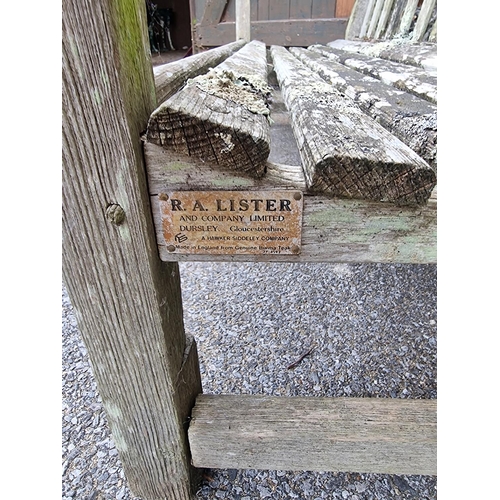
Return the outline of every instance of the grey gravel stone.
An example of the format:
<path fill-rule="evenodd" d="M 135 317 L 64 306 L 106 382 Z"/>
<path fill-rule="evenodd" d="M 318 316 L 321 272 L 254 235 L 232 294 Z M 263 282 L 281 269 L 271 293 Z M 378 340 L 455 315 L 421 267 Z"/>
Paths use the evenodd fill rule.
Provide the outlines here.
<path fill-rule="evenodd" d="M 323 396 L 437 398 L 436 377 L 436 265 L 357 265 L 260 263 L 181 263 L 186 330 L 197 338 L 203 387 L 205 393 L 262 394 L 289 396 Z M 62 463 L 62 498 L 85 500 L 139 500 L 128 488 L 92 373 L 86 349 L 81 340 L 68 295 L 63 286 L 62 303 L 63 360 Z M 235 470 L 208 470 L 196 494 L 197 499 L 253 500 L 262 498 L 315 500 L 320 499 L 407 499 L 424 500 L 437 498 L 437 477 L 350 473 Z M 313 346 L 314 350 L 293 369 L 286 368 Z"/>

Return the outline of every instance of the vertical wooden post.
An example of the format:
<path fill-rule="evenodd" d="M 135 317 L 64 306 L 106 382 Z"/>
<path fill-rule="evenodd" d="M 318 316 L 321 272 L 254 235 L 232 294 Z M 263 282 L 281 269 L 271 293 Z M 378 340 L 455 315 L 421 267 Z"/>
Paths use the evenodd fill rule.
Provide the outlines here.
<path fill-rule="evenodd" d="M 63 6 L 63 274 L 89 355 L 112 433 L 130 486 L 134 494 L 146 500 L 161 499 L 189 500 L 196 471 L 191 468 L 185 425 L 187 417 L 201 388 L 195 344 L 184 334 L 179 270 L 177 264 L 161 262 L 158 257 L 147 191 L 140 136 L 156 103 L 153 75 L 149 53 L 144 0 L 64 0 Z"/>
<path fill-rule="evenodd" d="M 250 0 L 236 0 L 236 40 L 242 39 L 247 42 L 251 42 L 251 17 Z"/>

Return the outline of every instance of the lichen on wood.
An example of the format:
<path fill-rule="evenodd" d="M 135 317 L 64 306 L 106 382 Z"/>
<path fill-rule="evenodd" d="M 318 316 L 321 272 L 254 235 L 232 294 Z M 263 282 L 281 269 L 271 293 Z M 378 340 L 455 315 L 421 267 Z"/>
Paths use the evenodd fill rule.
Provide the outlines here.
<path fill-rule="evenodd" d="M 343 96 L 282 47 L 272 46 L 271 52 L 277 77 L 282 90 L 285 102 L 292 118 L 292 128 L 298 144 L 308 188 L 314 192 L 324 192 L 335 196 L 393 202 L 402 205 L 416 205 L 426 203 L 436 183 L 436 173 L 426 162 L 407 146 L 360 110 L 353 101 Z"/>
<path fill-rule="evenodd" d="M 248 173 L 256 178 L 262 177 L 265 173 L 265 164 L 270 151 L 270 140 L 268 116 L 269 112 L 267 100 L 269 90 L 267 86 L 267 66 L 265 45 L 258 41 L 252 41 L 208 73 L 191 79 L 182 89 L 167 100 L 152 113 L 148 125 L 147 140 L 171 150 L 200 158 L 204 161 Z"/>

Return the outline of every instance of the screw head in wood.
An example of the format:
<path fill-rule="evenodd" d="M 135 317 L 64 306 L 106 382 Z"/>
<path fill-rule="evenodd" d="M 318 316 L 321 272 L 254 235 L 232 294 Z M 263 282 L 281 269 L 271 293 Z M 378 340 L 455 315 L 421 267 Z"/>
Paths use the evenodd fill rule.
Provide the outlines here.
<path fill-rule="evenodd" d="M 109 204 L 106 210 L 106 217 L 109 221 L 115 225 L 119 226 L 124 222 L 125 218 L 125 212 L 122 207 L 118 204 Z"/>
<path fill-rule="evenodd" d="M 176 248 L 174 245 L 169 245 L 168 244 L 167 249 L 169 252 L 174 252 Z"/>

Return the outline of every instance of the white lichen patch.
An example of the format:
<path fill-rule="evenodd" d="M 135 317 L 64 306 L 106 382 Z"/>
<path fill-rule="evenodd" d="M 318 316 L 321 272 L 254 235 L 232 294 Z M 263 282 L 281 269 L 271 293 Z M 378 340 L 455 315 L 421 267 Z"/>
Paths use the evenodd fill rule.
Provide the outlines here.
<path fill-rule="evenodd" d="M 267 99 L 271 92 L 270 88 L 265 81 L 253 75 L 236 75 L 232 72 L 228 70 L 222 70 L 212 69 L 206 74 L 194 78 L 188 81 L 187 85 L 196 85 L 197 88 L 207 93 L 226 100 L 231 101 L 244 107 L 253 113 L 267 116 L 270 114 Z"/>
<path fill-rule="evenodd" d="M 385 100 L 381 100 L 377 102 L 375 102 L 375 107 L 378 108 L 387 107 L 391 107 L 391 104 L 389 103 Z"/>
<path fill-rule="evenodd" d="M 221 149 L 221 153 L 228 153 L 232 151 L 234 149 L 235 145 L 232 140 L 232 135 L 228 133 L 216 133 L 215 135 L 221 138 L 223 142 L 225 145 L 225 147 Z"/>

